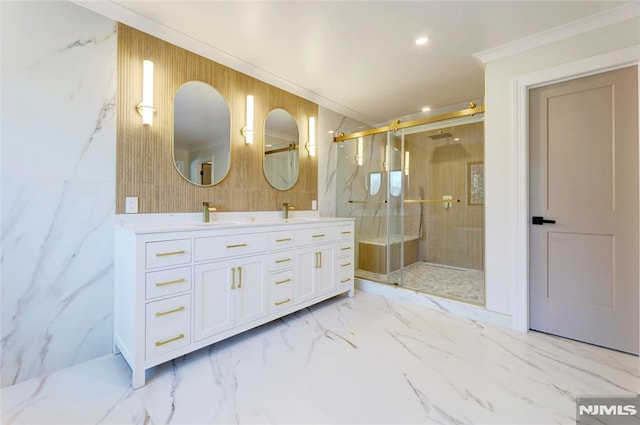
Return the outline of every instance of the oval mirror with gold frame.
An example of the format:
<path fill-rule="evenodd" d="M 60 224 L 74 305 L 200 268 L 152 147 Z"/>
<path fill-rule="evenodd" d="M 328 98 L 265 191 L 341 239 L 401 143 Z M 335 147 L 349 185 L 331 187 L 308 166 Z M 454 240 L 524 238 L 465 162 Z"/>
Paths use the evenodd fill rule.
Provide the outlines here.
<path fill-rule="evenodd" d="M 214 88 L 208 84 L 198 81 L 190 81 L 178 87 L 174 100 L 174 129 L 173 152 L 174 164 L 180 175 L 193 184 L 205 186 L 214 185 L 222 181 L 230 169 L 231 153 L 230 110 L 224 97 Z"/>
<path fill-rule="evenodd" d="M 297 124 L 294 118 L 286 111 L 282 109 L 273 109 L 267 116 L 265 120 L 263 172 L 269 184 L 278 190 L 284 191 L 292 188 L 297 181 L 299 174 L 299 132 Z"/>

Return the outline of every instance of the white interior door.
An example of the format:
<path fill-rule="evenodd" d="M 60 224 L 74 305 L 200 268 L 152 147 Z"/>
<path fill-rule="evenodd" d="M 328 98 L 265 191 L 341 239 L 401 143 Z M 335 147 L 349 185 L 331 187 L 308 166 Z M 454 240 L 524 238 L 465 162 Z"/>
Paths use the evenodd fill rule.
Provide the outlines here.
<path fill-rule="evenodd" d="M 530 90 L 530 159 L 530 302 L 529 328 L 628 352 L 638 353 L 639 315 L 638 230 L 638 86 L 637 66 Z"/>

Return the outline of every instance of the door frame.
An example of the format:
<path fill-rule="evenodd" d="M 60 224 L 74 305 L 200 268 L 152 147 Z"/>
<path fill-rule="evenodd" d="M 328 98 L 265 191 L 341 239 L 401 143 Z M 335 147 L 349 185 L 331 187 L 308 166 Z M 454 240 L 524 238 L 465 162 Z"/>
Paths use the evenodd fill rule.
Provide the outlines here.
<path fill-rule="evenodd" d="M 513 247 L 514 257 L 511 298 L 512 312 L 512 328 L 525 333 L 529 330 L 529 170 L 529 90 L 535 88 L 635 65 L 639 67 L 638 77 L 640 81 L 640 52 L 637 46 L 626 48 L 516 77 L 512 80 L 513 96 L 512 100 L 513 122 L 512 134 L 514 142 L 512 157 L 514 168 L 514 208 Z M 640 109 L 640 92 L 638 97 Z M 640 298 L 638 302 L 640 308 Z"/>

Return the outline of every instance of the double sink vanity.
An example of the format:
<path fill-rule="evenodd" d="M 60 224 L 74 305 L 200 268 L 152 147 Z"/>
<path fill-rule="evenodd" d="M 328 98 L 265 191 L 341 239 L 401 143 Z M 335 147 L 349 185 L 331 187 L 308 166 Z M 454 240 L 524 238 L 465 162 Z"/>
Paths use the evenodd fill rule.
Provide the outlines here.
<path fill-rule="evenodd" d="M 233 214 L 227 219 L 210 222 L 132 223 L 115 226 L 115 241 L 114 349 L 122 353 L 132 370 L 132 386 L 137 389 L 145 384 L 145 370 L 157 365 L 343 293 L 352 296 L 354 291 L 354 223 L 352 219 L 311 217 L 283 218 L 268 216 L 256 218 Z"/>

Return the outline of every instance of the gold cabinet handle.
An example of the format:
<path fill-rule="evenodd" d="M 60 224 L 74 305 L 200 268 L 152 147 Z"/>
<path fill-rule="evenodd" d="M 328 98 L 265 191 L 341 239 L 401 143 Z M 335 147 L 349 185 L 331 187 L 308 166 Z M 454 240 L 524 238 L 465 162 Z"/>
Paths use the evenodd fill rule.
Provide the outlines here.
<path fill-rule="evenodd" d="M 315 234 L 311 236 L 314 238 L 324 237 L 327 235 L 325 234 Z"/>
<path fill-rule="evenodd" d="M 291 238 L 284 238 L 282 239 L 277 239 L 276 242 L 285 242 L 290 241 L 293 239 Z"/>
<path fill-rule="evenodd" d="M 351 234 L 351 231 L 343 231 L 340 233 L 344 235 L 347 234 Z"/>
<path fill-rule="evenodd" d="M 351 265 L 353 263 L 349 262 L 347 263 L 345 263 L 341 264 L 341 267 L 346 267 Z"/>
<path fill-rule="evenodd" d="M 278 285 L 286 283 L 291 282 L 291 280 L 289 277 L 288 279 L 277 281 L 275 281 L 275 284 Z"/>
<path fill-rule="evenodd" d="M 182 278 L 180 279 L 164 282 L 159 282 L 155 284 L 156 287 L 160 287 L 165 286 L 182 283 L 186 282 L 186 279 Z"/>
<path fill-rule="evenodd" d="M 322 252 L 317 253 L 319 254 L 319 268 L 322 268 L 323 266 L 323 261 Z"/>
<path fill-rule="evenodd" d="M 343 279 L 342 278 L 341 283 L 345 283 L 351 281 L 351 278 L 346 278 L 348 279 Z"/>
<path fill-rule="evenodd" d="M 318 268 L 318 262 L 319 264 L 318 257 L 318 252 L 314 252 L 314 268 Z"/>
<path fill-rule="evenodd" d="M 181 251 L 176 251 L 161 253 L 155 253 L 156 257 L 161 257 L 177 255 L 181 255 L 186 253 L 186 251 L 184 250 L 179 250 Z"/>
<path fill-rule="evenodd" d="M 230 249 L 233 248 L 245 247 L 249 245 L 245 243 L 242 244 L 226 245 L 226 248 Z"/>
<path fill-rule="evenodd" d="M 239 278 L 239 282 L 237 287 L 239 290 L 242 286 L 242 268 L 240 265 L 238 268 Z"/>
<path fill-rule="evenodd" d="M 289 298 L 285 298 L 287 299 L 277 302 L 273 303 L 277 306 L 279 306 L 285 304 L 292 301 L 291 300 L 290 298 Z"/>
<path fill-rule="evenodd" d="M 234 290 L 236 289 L 235 282 L 235 268 L 231 268 L 232 274 L 232 282 L 231 289 Z"/>
<path fill-rule="evenodd" d="M 174 313 L 179 312 L 185 310 L 185 307 L 183 306 L 178 307 L 178 308 L 162 312 L 156 312 L 156 317 L 159 317 Z"/>
<path fill-rule="evenodd" d="M 287 258 L 285 259 L 277 260 L 274 262 L 278 264 L 288 262 L 292 260 L 291 258 Z"/>
<path fill-rule="evenodd" d="M 181 334 L 176 337 L 163 341 L 159 341 L 155 342 L 155 346 L 158 347 L 169 343 L 174 342 L 181 339 L 185 337 L 185 335 L 181 333 Z"/>
<path fill-rule="evenodd" d="M 349 250 L 352 248 L 350 247 L 342 247 L 341 249 L 342 251 Z"/>

